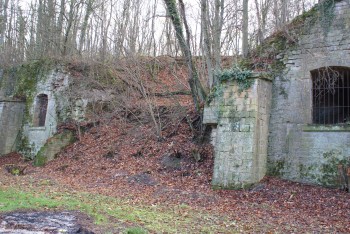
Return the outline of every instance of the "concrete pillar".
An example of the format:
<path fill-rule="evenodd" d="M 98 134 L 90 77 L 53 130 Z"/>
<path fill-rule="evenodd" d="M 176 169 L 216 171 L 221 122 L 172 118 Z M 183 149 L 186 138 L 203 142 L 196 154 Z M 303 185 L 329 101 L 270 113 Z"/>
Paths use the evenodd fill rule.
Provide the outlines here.
<path fill-rule="evenodd" d="M 266 175 L 266 168 L 268 137 L 268 127 L 270 111 L 271 95 L 271 81 L 269 80 L 253 77 L 254 81 L 252 86 L 247 90 L 240 92 L 238 86 L 233 82 L 224 84 L 223 97 L 215 97 L 215 101 L 208 107 L 205 107 L 204 114 L 204 123 L 216 126 L 214 147 L 215 153 L 214 168 L 212 184 L 214 188 L 235 189 L 246 188 L 259 181 Z"/>

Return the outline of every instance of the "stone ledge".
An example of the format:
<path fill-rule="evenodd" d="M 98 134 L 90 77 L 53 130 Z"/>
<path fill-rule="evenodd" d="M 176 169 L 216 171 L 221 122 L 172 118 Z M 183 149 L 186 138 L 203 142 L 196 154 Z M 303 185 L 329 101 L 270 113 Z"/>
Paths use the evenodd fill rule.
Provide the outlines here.
<path fill-rule="evenodd" d="M 42 127 L 28 127 L 28 131 L 45 131 L 46 129 L 46 127 L 44 126 Z"/>
<path fill-rule="evenodd" d="M 350 132 L 350 125 L 346 124 L 340 125 L 314 125 L 308 124 L 310 125 L 306 125 L 302 126 L 302 131 L 307 132 Z"/>

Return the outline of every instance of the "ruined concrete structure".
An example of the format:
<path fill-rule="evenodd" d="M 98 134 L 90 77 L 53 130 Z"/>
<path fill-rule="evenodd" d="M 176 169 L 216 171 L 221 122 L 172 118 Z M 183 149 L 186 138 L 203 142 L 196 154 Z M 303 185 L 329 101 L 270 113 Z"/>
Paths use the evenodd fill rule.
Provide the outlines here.
<path fill-rule="evenodd" d="M 77 119 L 81 118 L 83 111 L 76 111 L 80 108 L 68 100 L 67 90 L 68 90 L 71 77 L 62 67 L 58 67 L 51 69 L 40 68 L 40 64 L 31 64 L 1 73 L 0 84 L 0 156 L 15 151 L 21 152 L 25 157 L 33 159 L 37 157 L 40 163 L 45 163 L 46 159 L 53 159 L 54 155 L 62 148 L 70 142 L 69 140 L 73 134 L 61 133 L 68 137 L 60 139 L 56 137 L 55 145 L 49 144 L 49 141 L 57 132 L 58 123 L 64 121 L 69 118 Z M 44 156 L 40 157 L 40 151 L 46 152 Z"/>
<path fill-rule="evenodd" d="M 89 82 L 84 82 L 84 75 L 69 67 L 69 64 L 60 63 L 52 60 L 38 60 L 4 70 L 0 70 L 0 156 L 16 151 L 21 153 L 25 157 L 34 160 L 34 164 L 38 165 L 42 165 L 51 160 L 65 147 L 70 144 L 75 140 L 75 135 L 72 131 L 72 126 L 77 127 L 83 121 L 87 120 L 86 116 L 89 105 L 93 108 L 95 105 L 109 101 L 111 97 L 110 93 L 103 90 L 100 90 L 89 87 Z M 63 125 L 69 125 L 69 128 L 59 128 Z"/>
<path fill-rule="evenodd" d="M 215 161 L 213 183 L 214 187 L 231 188 L 240 188 L 247 187 L 259 181 L 266 173 L 295 181 L 332 186 L 338 185 L 338 165 L 350 166 L 350 32 L 350 1 L 326 1 L 292 23 L 287 40 L 277 41 L 269 45 L 269 50 L 273 47 L 280 47 L 273 65 L 274 72 L 272 84 L 267 80 L 256 77 L 251 78 L 256 80 L 251 88 L 241 93 L 237 92 L 235 83 L 224 84 L 224 96 L 216 98 L 215 102 L 205 108 L 204 117 L 204 122 L 213 126 L 213 142 L 215 149 Z M 302 21 L 302 28 L 293 35 L 293 24 L 298 24 Z"/>
<path fill-rule="evenodd" d="M 0 100 L 0 155 L 2 155 L 11 152 L 15 149 L 16 145 L 16 141 L 18 138 L 19 133 L 22 123 L 23 118 L 23 114 L 25 106 L 23 102 L 8 100 Z"/>

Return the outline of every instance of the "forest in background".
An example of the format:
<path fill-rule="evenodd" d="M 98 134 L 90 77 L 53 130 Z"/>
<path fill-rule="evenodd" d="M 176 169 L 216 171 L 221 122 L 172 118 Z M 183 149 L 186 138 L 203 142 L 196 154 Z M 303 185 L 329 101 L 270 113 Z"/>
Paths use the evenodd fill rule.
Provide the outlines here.
<path fill-rule="evenodd" d="M 171 20 L 168 16 L 165 3 L 161 0 L 24 0 L 0 0 L 0 59 L 2 67 L 15 65 L 27 61 L 45 58 L 70 58 L 99 61 L 104 63 L 116 59 L 131 56 L 157 56 L 161 55 L 182 56 L 181 50 Z M 186 33 L 186 39 L 193 55 L 200 56 L 204 59 L 211 58 L 213 62 L 213 70 L 220 67 L 220 56 L 232 56 L 241 54 L 258 45 L 269 35 L 273 32 L 281 29 L 296 16 L 311 8 L 317 0 L 207 0 L 187 1 L 179 0 L 174 2 L 180 13 L 180 19 Z"/>

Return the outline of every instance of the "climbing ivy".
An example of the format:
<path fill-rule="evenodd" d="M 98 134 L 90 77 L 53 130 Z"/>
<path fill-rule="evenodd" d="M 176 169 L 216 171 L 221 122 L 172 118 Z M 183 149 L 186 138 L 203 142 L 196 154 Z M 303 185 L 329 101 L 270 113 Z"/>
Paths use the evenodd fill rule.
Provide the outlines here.
<path fill-rule="evenodd" d="M 223 87 L 221 83 L 218 84 L 214 86 L 213 87 L 210 91 L 209 95 L 207 97 L 207 101 L 206 99 L 207 104 L 209 104 L 217 97 L 221 97 L 223 94 Z"/>
<path fill-rule="evenodd" d="M 320 3 L 317 6 L 320 13 L 320 23 L 325 35 L 329 32 L 330 27 L 333 21 L 335 14 L 334 16 L 334 11 L 335 3 L 341 1 L 339 0 L 325 0 Z"/>
<path fill-rule="evenodd" d="M 210 93 L 207 98 L 207 104 L 211 104 L 209 103 L 216 97 L 220 97 L 223 93 L 223 87 L 222 83 L 230 81 L 231 82 L 235 82 L 238 86 L 238 91 L 241 92 L 250 88 L 254 82 L 254 79 L 251 79 L 252 72 L 251 70 L 243 69 L 237 66 L 235 66 L 230 69 L 225 69 L 214 72 L 214 76 L 215 76 L 217 81 L 218 81 L 217 85 L 214 86 L 210 92 Z"/>
<path fill-rule="evenodd" d="M 215 74 L 216 79 L 220 82 L 232 81 L 236 82 L 239 88 L 240 93 L 241 92 L 250 88 L 253 83 L 253 79 L 249 79 L 250 76 L 251 78 L 252 72 L 251 70 L 242 69 L 237 66 L 236 66 L 230 69 L 225 69 L 220 71 L 216 71 Z"/>

